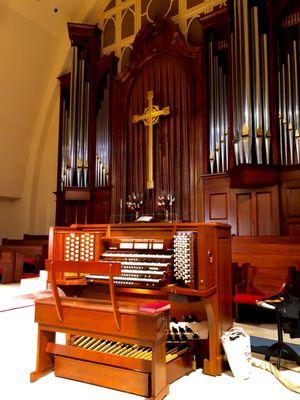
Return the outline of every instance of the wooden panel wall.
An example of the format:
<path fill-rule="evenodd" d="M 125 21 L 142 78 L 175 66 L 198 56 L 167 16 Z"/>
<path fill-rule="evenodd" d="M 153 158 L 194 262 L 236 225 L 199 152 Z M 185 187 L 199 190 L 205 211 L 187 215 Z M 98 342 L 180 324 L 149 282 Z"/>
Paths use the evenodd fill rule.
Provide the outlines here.
<path fill-rule="evenodd" d="M 201 203 L 201 194 L 198 189 L 202 155 L 202 118 L 199 111 L 199 102 L 203 100 L 201 93 L 203 86 L 199 72 L 201 55 L 200 49 L 188 45 L 174 23 L 165 17 L 143 27 L 136 37 L 128 68 L 124 70 L 114 83 L 114 98 L 120 100 L 115 102 L 115 111 L 118 115 L 113 127 L 112 203 L 113 213 L 118 213 L 120 198 L 126 201 L 130 193 L 135 192 L 144 194 L 143 213 L 150 213 L 154 211 L 157 198 L 163 190 L 175 192 L 175 211 L 181 221 L 197 221 Z M 142 114 L 147 106 L 147 93 L 150 89 L 154 91 L 153 104 L 161 108 L 170 106 L 170 115 L 161 117 L 159 123 L 154 128 L 154 190 L 146 190 L 148 157 L 147 152 L 148 130 L 142 122 L 132 125 L 132 115 Z"/>
<path fill-rule="evenodd" d="M 300 236 L 300 171 L 288 169 L 281 172 L 280 176 L 281 184 L 280 190 L 281 206 L 281 219 L 282 235 Z"/>
<path fill-rule="evenodd" d="M 168 192 L 173 191 L 176 195 L 175 209 L 178 214 L 182 216 L 182 220 L 190 221 L 190 198 L 185 194 L 190 193 L 191 178 L 194 174 L 195 163 L 194 158 L 194 95 L 192 85 L 184 64 L 175 57 L 167 55 L 155 57 L 151 62 L 144 65 L 133 85 L 131 90 L 128 108 L 127 143 L 126 161 L 127 167 L 127 195 L 133 192 L 144 193 L 145 197 L 145 208 L 149 210 L 155 210 L 155 201 L 163 190 Z M 147 93 L 150 89 L 154 91 L 153 103 L 161 108 L 165 106 L 170 106 L 170 115 L 161 117 L 153 132 L 154 152 L 154 179 L 155 187 L 153 193 L 145 192 L 148 170 L 147 172 L 148 159 L 147 155 L 148 143 L 148 130 L 141 121 L 135 124 L 131 123 L 133 115 L 142 114 L 147 104 Z"/>
<path fill-rule="evenodd" d="M 205 222 L 212 221 L 224 222 L 232 225 L 232 233 L 239 236 L 250 236 L 255 235 L 262 236 L 279 234 L 279 216 L 278 189 L 277 185 L 275 186 L 263 188 L 249 188 L 245 189 L 241 188 L 230 188 L 230 179 L 224 174 L 219 176 L 208 176 L 203 177 L 204 198 L 204 214 Z"/>

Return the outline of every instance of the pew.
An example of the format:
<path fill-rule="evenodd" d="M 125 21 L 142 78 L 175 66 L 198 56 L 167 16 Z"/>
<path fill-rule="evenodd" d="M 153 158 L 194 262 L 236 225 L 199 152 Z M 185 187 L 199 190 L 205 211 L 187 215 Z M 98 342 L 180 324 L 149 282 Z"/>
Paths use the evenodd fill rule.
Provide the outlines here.
<path fill-rule="evenodd" d="M 49 238 L 49 236 L 47 235 L 31 234 L 23 234 L 23 239 L 26 240 L 41 240 L 47 242 L 48 242 Z"/>
<path fill-rule="evenodd" d="M 239 275 L 246 275 L 246 279 L 235 285 L 236 318 L 238 318 L 238 304 L 254 304 L 261 298 L 271 296 L 279 292 L 283 285 L 288 280 L 289 268 L 293 266 L 300 270 L 300 237 L 274 237 L 270 236 L 264 237 L 232 237 L 232 260 L 236 268 L 247 270 L 249 272 Z"/>
<path fill-rule="evenodd" d="M 20 253 L 9 251 L 1 251 L 0 258 L 0 267 L 1 283 L 4 284 L 16 282 L 20 282 L 23 270 L 23 257 Z"/>
<path fill-rule="evenodd" d="M 32 267 L 33 271 L 32 272 L 38 273 L 40 270 L 45 269 L 45 260 L 48 254 L 48 239 L 43 237 L 33 235 L 29 235 L 24 239 L 14 239 L 2 238 L 2 246 L 0 247 L 0 251 L 7 251 L 16 252 L 22 254 L 24 260 L 24 264 L 28 264 Z"/>

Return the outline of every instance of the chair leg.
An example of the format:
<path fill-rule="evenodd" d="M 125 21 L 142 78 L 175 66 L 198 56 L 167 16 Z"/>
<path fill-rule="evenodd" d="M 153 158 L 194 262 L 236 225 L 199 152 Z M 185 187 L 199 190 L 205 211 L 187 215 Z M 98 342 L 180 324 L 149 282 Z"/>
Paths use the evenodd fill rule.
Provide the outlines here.
<path fill-rule="evenodd" d="M 284 355 L 284 354 L 288 355 L 291 359 L 297 363 L 297 365 L 300 365 L 300 356 L 288 345 L 284 343 L 283 338 L 282 320 L 281 315 L 281 309 L 277 307 L 276 311 L 277 327 L 278 337 L 278 341 L 268 348 L 268 349 L 265 356 L 265 361 L 269 361 L 271 356 L 276 356 L 277 358 L 277 369 L 280 369 L 281 360 Z"/>
<path fill-rule="evenodd" d="M 235 322 L 239 322 L 240 321 L 239 308 L 239 303 L 236 302 L 235 305 Z"/>

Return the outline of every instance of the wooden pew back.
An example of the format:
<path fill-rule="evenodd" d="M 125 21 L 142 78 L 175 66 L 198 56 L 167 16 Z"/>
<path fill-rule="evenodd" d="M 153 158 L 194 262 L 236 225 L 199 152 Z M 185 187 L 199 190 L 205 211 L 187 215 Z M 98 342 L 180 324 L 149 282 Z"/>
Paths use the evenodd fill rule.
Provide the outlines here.
<path fill-rule="evenodd" d="M 267 295 L 272 295 L 280 290 L 283 283 L 287 281 L 289 267 L 294 266 L 300 269 L 300 237 L 232 237 L 232 261 L 241 264 L 247 263 L 257 268 L 257 272 L 254 278 L 254 286 L 263 292 Z"/>

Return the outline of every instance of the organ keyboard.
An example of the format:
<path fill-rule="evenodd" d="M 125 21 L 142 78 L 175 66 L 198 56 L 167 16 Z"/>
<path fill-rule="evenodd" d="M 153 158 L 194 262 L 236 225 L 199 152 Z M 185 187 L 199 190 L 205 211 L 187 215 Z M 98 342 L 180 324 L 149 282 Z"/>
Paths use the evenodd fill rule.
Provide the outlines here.
<path fill-rule="evenodd" d="M 171 248 L 164 251 L 164 242 L 151 239 L 147 240 L 131 240 L 129 239 L 118 242 L 114 241 L 104 253 L 100 256 L 100 260 L 118 262 L 121 264 L 121 276 L 113 278 L 116 286 L 130 287 L 135 288 L 141 288 L 158 289 L 170 283 L 172 279 L 173 256 Z M 88 282 L 102 282 L 108 281 L 108 276 L 100 275 L 88 275 L 85 276 Z"/>

